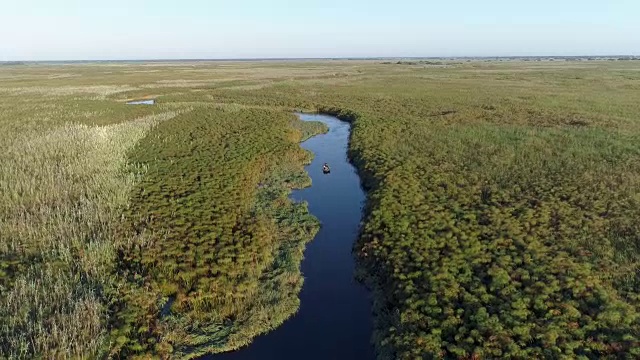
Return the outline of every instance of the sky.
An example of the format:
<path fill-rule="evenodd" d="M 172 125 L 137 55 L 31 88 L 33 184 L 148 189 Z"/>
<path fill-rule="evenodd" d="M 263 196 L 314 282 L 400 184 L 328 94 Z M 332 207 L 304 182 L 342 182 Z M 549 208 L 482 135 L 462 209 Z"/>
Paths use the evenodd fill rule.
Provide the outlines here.
<path fill-rule="evenodd" d="M 114 0 L 105 1 L 85 0 L 0 0 L 0 61 L 33 60 L 92 60 L 257 58 L 486 56 L 640 55 L 640 0 L 635 0 L 365 0 L 176 0 Z"/>

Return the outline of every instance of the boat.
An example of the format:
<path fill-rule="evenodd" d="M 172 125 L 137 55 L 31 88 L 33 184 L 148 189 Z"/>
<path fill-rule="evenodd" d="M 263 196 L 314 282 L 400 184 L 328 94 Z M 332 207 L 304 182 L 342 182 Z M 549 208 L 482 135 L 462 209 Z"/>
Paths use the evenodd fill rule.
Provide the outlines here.
<path fill-rule="evenodd" d="M 325 163 L 323 166 L 323 173 L 326 174 L 330 173 L 330 169 L 328 165 L 328 164 Z"/>

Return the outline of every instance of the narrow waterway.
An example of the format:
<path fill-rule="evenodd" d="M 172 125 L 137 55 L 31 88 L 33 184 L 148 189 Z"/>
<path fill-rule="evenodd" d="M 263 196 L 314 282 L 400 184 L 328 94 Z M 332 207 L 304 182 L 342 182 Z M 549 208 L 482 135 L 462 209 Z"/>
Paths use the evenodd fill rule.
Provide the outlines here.
<path fill-rule="evenodd" d="M 316 136 L 304 142 L 301 146 L 315 154 L 314 160 L 306 169 L 312 179 L 312 187 L 294 191 L 291 197 L 297 201 L 307 201 L 309 210 L 321 223 L 321 228 L 314 240 L 307 245 L 301 268 L 305 281 L 300 295 L 301 305 L 298 313 L 288 320 L 280 327 L 267 334 L 258 337 L 248 346 L 234 352 L 208 356 L 202 359 L 223 360 L 255 359 L 304 360 L 374 359 L 374 352 L 370 342 L 372 323 L 370 298 L 365 287 L 354 279 L 355 262 L 352 252 L 352 247 L 358 235 L 365 195 L 360 186 L 360 180 L 355 169 L 348 161 L 347 152 L 350 130 L 350 124 L 331 116 L 311 114 L 298 114 L 303 121 L 321 121 L 329 127 L 329 133 Z M 331 169 L 330 174 L 323 174 L 322 163 L 328 163 Z"/>

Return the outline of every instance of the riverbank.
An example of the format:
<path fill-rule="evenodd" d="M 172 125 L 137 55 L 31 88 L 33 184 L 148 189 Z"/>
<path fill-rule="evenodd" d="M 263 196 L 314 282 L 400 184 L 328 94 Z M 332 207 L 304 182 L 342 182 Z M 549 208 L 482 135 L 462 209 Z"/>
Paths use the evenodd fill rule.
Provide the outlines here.
<path fill-rule="evenodd" d="M 149 292 L 126 294 L 116 308 L 117 329 L 112 336 L 129 339 L 120 350 L 122 354 L 132 353 L 131 346 L 148 344 L 152 338 L 157 342 L 156 351 L 180 358 L 192 358 L 202 354 L 229 351 L 250 343 L 254 337 L 276 328 L 298 310 L 302 280 L 299 267 L 305 245 L 318 231 L 319 223 L 309 212 L 306 205 L 288 200 L 290 190 L 312 185 L 302 166 L 311 161 L 313 154 L 300 148 L 299 140 L 326 130 L 324 126 L 292 120 L 291 115 L 278 112 L 268 113 L 271 122 L 267 125 L 261 120 L 265 113 L 251 111 L 231 114 L 210 109 L 201 109 L 158 128 L 140 143 L 134 161 L 148 166 L 147 172 L 132 195 L 132 205 L 127 212 L 126 222 L 133 229 L 144 229 L 148 244 L 140 251 L 137 246 L 123 250 L 119 265 L 127 274 L 144 273 Z M 176 298 L 166 315 L 148 323 L 138 321 L 146 315 L 156 313 L 157 307 L 147 299 L 157 296 Z M 165 145 L 166 138 L 186 139 Z M 137 331 L 142 327 L 149 328 L 151 332 Z M 139 216 L 148 213 L 154 214 L 153 218 Z M 207 325 L 193 328 L 197 322 Z"/>

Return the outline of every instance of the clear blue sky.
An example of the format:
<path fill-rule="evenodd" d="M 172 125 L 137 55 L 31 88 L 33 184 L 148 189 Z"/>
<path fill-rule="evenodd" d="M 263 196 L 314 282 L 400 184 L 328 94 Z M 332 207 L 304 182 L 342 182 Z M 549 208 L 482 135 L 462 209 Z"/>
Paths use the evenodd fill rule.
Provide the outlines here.
<path fill-rule="evenodd" d="M 6 0 L 0 7 L 0 60 L 123 59 L 181 58 L 311 57 L 398 56 L 463 56 L 619 54 L 640 55 L 640 0 L 397 0 L 234 0 L 181 0 L 177 1 L 117 0 L 98 1 L 86 0 Z"/>

